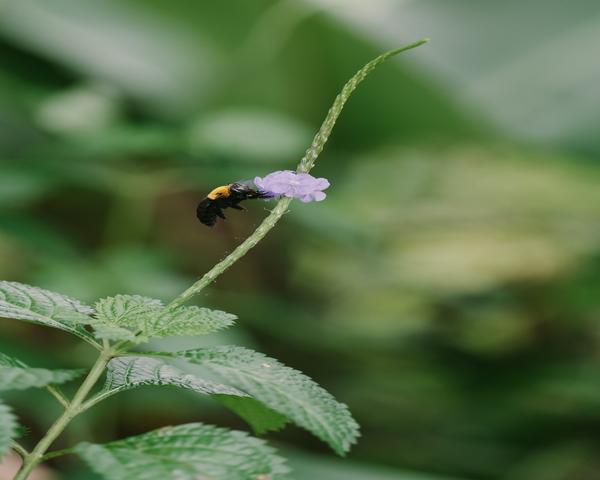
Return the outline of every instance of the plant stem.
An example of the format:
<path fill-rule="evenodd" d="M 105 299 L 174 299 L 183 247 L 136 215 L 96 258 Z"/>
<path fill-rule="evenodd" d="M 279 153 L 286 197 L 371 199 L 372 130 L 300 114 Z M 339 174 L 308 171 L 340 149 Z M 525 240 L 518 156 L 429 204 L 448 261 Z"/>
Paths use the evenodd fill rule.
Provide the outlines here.
<path fill-rule="evenodd" d="M 96 383 L 102 374 L 108 362 L 114 355 L 112 349 L 103 349 L 95 363 L 73 398 L 62 414 L 54 423 L 30 453 L 25 456 L 23 464 L 13 480 L 26 480 L 37 464 L 39 464 L 47 450 L 56 439 L 64 430 L 67 426 L 81 411 L 81 405 Z"/>
<path fill-rule="evenodd" d="M 47 385 L 46 389 L 64 408 L 68 408 L 69 404 L 69 402 L 62 392 L 58 387 L 51 385 Z"/>
<path fill-rule="evenodd" d="M 411 49 L 418 47 L 427 43 L 429 39 L 425 38 L 393 50 L 384 53 L 369 62 L 356 72 L 351 79 L 347 81 L 340 92 L 336 97 L 312 143 L 301 160 L 297 168 L 297 172 L 302 173 L 308 173 L 313 167 L 318 157 L 322 151 L 345 104 L 353 92 L 362 81 L 379 65 L 394 56 Z"/>
<path fill-rule="evenodd" d="M 72 448 L 65 448 L 67 449 L 63 449 L 49 452 L 42 456 L 42 462 L 65 455 L 74 453 Z"/>
<path fill-rule="evenodd" d="M 29 454 L 25 448 L 17 442 L 13 440 L 10 445 L 10 448 L 16 452 L 23 458 L 24 458 Z"/>
<path fill-rule="evenodd" d="M 279 201 L 275 207 L 252 234 L 230 254 L 223 260 L 217 264 L 199 280 L 170 303 L 168 307 L 174 308 L 183 304 L 210 284 L 219 276 L 242 257 L 262 239 L 275 225 L 286 212 L 292 199 L 290 198 L 284 198 Z"/>
<path fill-rule="evenodd" d="M 344 86 L 335 100 L 319 130 L 315 136 L 311 145 L 297 166 L 297 173 L 307 173 L 312 169 L 326 142 L 346 102 L 358 85 L 379 65 L 388 59 L 398 54 L 427 43 L 429 39 L 422 39 L 418 41 L 384 53 L 362 67 Z M 211 283 L 251 249 L 270 231 L 286 212 L 291 202 L 291 198 L 282 198 L 277 204 L 270 214 L 251 235 L 230 254 L 185 291 L 171 302 L 167 307 L 174 308 L 180 306 L 202 290 Z"/>

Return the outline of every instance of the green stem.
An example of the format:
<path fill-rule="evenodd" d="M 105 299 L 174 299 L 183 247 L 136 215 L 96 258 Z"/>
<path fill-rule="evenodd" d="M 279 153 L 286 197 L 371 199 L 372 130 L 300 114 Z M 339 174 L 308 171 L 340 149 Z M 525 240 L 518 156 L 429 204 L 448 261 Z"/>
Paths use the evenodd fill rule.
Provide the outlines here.
<path fill-rule="evenodd" d="M 173 308 L 181 305 L 197 294 L 212 282 L 242 257 L 262 239 L 275 225 L 279 220 L 287 211 L 288 207 L 291 202 L 292 198 L 282 198 L 271 212 L 254 232 L 230 254 L 223 260 L 217 264 L 198 281 L 171 302 L 168 306 Z"/>
<path fill-rule="evenodd" d="M 69 407 L 69 402 L 68 400 L 59 388 L 53 385 L 47 385 L 46 389 L 65 409 Z"/>
<path fill-rule="evenodd" d="M 13 480 L 26 480 L 33 470 L 41 461 L 45 453 L 51 445 L 67 426 L 81 411 L 81 405 L 96 383 L 102 374 L 108 362 L 113 357 L 113 351 L 110 349 L 104 349 L 101 353 L 91 370 L 77 391 L 73 399 L 65 409 L 63 413 L 54 423 L 30 453 L 25 456 L 23 464 Z"/>
<path fill-rule="evenodd" d="M 328 113 L 319 130 L 315 136 L 312 143 L 301 160 L 297 168 L 297 172 L 302 173 L 308 173 L 313 167 L 318 157 L 322 151 L 341 112 L 346 102 L 356 88 L 375 68 L 388 59 L 403 52 L 418 47 L 427 43 L 430 39 L 424 38 L 408 45 L 383 53 L 363 66 L 344 86 L 335 99 Z"/>
<path fill-rule="evenodd" d="M 73 448 L 65 448 L 67 449 L 63 449 L 49 452 L 43 455 L 42 460 L 44 462 L 51 459 L 70 454 L 74 453 Z"/>
<path fill-rule="evenodd" d="M 25 448 L 17 442 L 13 440 L 12 442 L 11 440 L 10 448 L 16 452 L 23 458 L 24 458 L 29 454 Z"/>
<path fill-rule="evenodd" d="M 371 71 L 386 60 L 398 54 L 427 43 L 429 39 L 422 39 L 413 43 L 384 53 L 362 67 L 344 86 L 335 100 L 319 130 L 315 136 L 311 145 L 307 150 L 297 167 L 297 173 L 307 173 L 312 169 L 326 142 L 346 102 L 352 93 Z M 223 260 L 216 265 L 199 280 L 171 302 L 167 307 L 178 307 L 200 292 L 248 252 L 252 248 L 270 231 L 286 212 L 291 202 L 291 198 L 282 198 L 270 214 L 252 234 L 230 254 Z"/>

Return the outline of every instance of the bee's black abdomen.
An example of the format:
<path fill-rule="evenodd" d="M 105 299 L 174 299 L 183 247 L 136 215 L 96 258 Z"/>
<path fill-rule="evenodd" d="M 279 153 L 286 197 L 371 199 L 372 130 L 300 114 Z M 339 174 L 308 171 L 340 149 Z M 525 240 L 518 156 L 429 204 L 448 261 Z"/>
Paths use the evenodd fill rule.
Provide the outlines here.
<path fill-rule="evenodd" d="M 203 224 L 211 227 L 215 225 L 217 220 L 217 216 L 224 218 L 224 215 L 221 209 L 216 203 L 216 201 L 206 198 L 199 203 L 196 211 L 198 220 Z"/>

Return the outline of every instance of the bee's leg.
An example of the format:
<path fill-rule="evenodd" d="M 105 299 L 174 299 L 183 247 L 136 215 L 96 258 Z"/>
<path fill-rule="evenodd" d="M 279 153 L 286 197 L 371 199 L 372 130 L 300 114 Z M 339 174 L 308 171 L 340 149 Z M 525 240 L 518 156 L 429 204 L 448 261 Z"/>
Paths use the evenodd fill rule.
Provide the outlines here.
<path fill-rule="evenodd" d="M 216 215 L 223 219 L 227 219 L 226 218 L 223 212 L 220 208 L 219 208 L 215 210 Z"/>
<path fill-rule="evenodd" d="M 231 208 L 238 210 L 240 210 L 245 211 L 246 209 L 242 206 L 238 204 L 233 204 L 235 205 L 231 205 Z"/>

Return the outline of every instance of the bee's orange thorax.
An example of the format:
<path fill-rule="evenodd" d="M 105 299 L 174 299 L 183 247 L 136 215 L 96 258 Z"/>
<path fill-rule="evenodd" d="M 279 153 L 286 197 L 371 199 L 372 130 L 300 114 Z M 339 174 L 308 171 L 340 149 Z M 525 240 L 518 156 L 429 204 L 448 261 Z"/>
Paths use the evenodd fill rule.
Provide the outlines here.
<path fill-rule="evenodd" d="M 214 189 L 206 196 L 211 200 L 214 200 L 221 197 L 229 197 L 230 195 L 230 187 L 231 186 L 227 185 L 225 186 L 221 186 Z"/>

